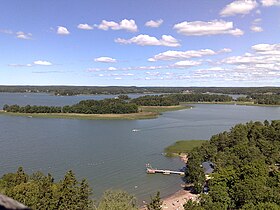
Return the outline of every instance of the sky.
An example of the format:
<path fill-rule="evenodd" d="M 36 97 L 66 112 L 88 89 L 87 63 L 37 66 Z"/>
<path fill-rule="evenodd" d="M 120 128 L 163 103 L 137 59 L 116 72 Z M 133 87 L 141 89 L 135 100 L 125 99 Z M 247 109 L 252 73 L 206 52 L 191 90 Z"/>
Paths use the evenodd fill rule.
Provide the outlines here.
<path fill-rule="evenodd" d="M 140 0 L 8 0 L 1 0 L 0 13 L 0 85 L 76 85 L 99 86 L 200 86 L 232 87 L 243 86 L 280 86 L 280 0 Z"/>

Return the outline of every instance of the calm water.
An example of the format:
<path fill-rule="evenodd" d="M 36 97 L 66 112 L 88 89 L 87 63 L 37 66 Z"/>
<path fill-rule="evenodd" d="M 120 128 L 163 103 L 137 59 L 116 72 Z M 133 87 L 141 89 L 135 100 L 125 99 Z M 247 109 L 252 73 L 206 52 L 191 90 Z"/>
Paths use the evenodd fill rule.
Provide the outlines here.
<path fill-rule="evenodd" d="M 209 139 L 212 135 L 228 129 L 235 124 L 252 120 L 271 120 L 280 118 L 280 107 L 257 107 L 229 105 L 206 105 L 200 104 L 191 109 L 165 113 L 158 118 L 150 120 L 136 120 L 132 121 L 122 120 L 100 120 L 96 121 L 84 120 L 46 119 L 19 117 L 15 117 L 0 115 L 0 176 L 8 172 L 15 172 L 18 166 L 24 166 L 25 170 L 29 172 L 37 171 L 50 172 L 57 179 L 61 179 L 67 170 L 72 169 L 80 179 L 84 177 L 88 179 L 97 198 L 105 190 L 111 188 L 121 188 L 135 195 L 140 199 L 147 199 L 155 191 L 160 190 L 163 196 L 173 193 L 180 188 L 181 181 L 178 176 L 150 175 L 145 174 L 145 164 L 150 163 L 155 167 L 161 168 L 178 169 L 184 165 L 179 161 L 162 156 L 163 149 L 177 140 L 186 139 Z M 20 94 L 0 93 L 0 108 L 5 104 L 32 104 L 61 105 L 72 104 L 84 99 L 93 98 L 103 98 L 109 96 L 80 96 L 58 97 L 42 94 Z M 133 129 L 139 129 L 139 132 L 132 132 Z"/>

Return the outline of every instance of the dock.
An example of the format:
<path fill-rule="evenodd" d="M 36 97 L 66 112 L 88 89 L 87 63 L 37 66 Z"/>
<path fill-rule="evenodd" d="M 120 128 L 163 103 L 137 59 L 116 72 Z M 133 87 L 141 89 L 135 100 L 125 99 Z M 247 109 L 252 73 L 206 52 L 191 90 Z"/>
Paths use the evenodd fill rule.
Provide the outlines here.
<path fill-rule="evenodd" d="M 177 171 L 166 169 L 156 169 L 152 168 L 150 164 L 146 164 L 146 172 L 147 174 L 151 174 L 160 173 L 166 175 L 174 174 L 182 176 L 186 175 L 184 174 L 186 173 L 181 171 Z"/>

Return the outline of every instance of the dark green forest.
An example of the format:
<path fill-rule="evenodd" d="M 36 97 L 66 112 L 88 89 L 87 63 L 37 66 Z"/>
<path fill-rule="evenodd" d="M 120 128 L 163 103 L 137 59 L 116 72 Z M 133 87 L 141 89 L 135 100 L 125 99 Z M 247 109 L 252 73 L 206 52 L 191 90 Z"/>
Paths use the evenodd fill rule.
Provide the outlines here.
<path fill-rule="evenodd" d="M 81 180 L 82 181 L 77 180 L 75 174 L 71 171 L 67 172 L 62 180 L 55 182 L 53 177 L 49 174 L 45 175 L 41 172 L 37 172 L 30 175 L 24 172 L 23 168 L 19 167 L 16 173 L 10 173 L 3 175 L 0 181 L 0 192 L 18 201 L 32 209 L 65 210 L 65 209 L 78 210 L 137 210 L 135 197 L 121 190 L 111 190 L 105 191 L 99 202 L 96 202 L 92 190 L 85 179 Z"/>
<path fill-rule="evenodd" d="M 8 112 L 29 113 L 69 113 L 92 114 L 118 114 L 133 113 L 137 113 L 138 111 L 138 107 L 137 105 L 133 103 L 129 103 L 124 100 L 118 99 L 106 99 L 102 100 L 85 100 L 81 101 L 77 104 L 71 106 L 69 105 L 61 107 L 51 106 L 39 106 L 33 105 L 35 106 L 28 105 L 24 106 L 14 105 L 4 105 L 3 110 Z"/>
<path fill-rule="evenodd" d="M 205 176 L 201 164 L 204 161 L 212 161 L 214 164 L 214 172 L 208 182 L 209 190 L 209 194 L 202 194 L 199 203 L 188 202 L 185 206 L 185 209 L 197 210 L 228 209 L 255 209 L 259 210 L 264 209 L 280 209 L 280 129 L 280 121 L 273 121 L 270 123 L 267 120 L 263 123 L 259 122 L 250 122 L 246 124 L 239 124 L 234 127 L 228 132 L 224 132 L 213 136 L 210 141 L 206 142 L 200 147 L 193 149 L 189 154 L 188 168 L 186 172 L 188 181 L 194 183 L 194 190 L 198 193 L 202 192 L 205 181 Z"/>

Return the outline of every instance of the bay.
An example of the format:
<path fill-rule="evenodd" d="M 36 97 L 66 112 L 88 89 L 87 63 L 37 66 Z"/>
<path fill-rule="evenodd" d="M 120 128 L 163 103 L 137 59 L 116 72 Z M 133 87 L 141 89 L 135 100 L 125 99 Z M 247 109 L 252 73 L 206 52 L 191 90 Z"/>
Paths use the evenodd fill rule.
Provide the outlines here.
<path fill-rule="evenodd" d="M 79 178 L 87 178 L 97 199 L 107 189 L 122 189 L 137 196 L 139 200 L 147 199 L 159 189 L 164 197 L 180 189 L 181 178 L 174 175 L 146 175 L 145 170 L 145 164 L 149 163 L 156 167 L 176 170 L 184 166 L 178 159 L 167 158 L 162 155 L 164 148 L 177 140 L 188 139 L 208 139 L 213 135 L 225 130 L 229 130 L 233 125 L 250 121 L 278 120 L 280 116 L 280 107 L 272 107 L 199 104 L 195 104 L 193 109 L 189 109 L 172 112 L 166 112 L 156 119 L 144 120 L 79 120 L 32 118 L 0 115 L 0 176 L 9 172 L 15 172 L 19 166 L 23 166 L 26 171 L 30 173 L 38 170 L 54 175 L 55 179 L 61 179 L 67 170 L 73 170 Z M 75 96 L 59 97 L 46 94 L 0 93 L 0 106 L 7 104 L 59 105 L 73 104 L 85 99 L 95 99 L 115 96 Z M 140 131 L 132 132 L 133 128 Z"/>

